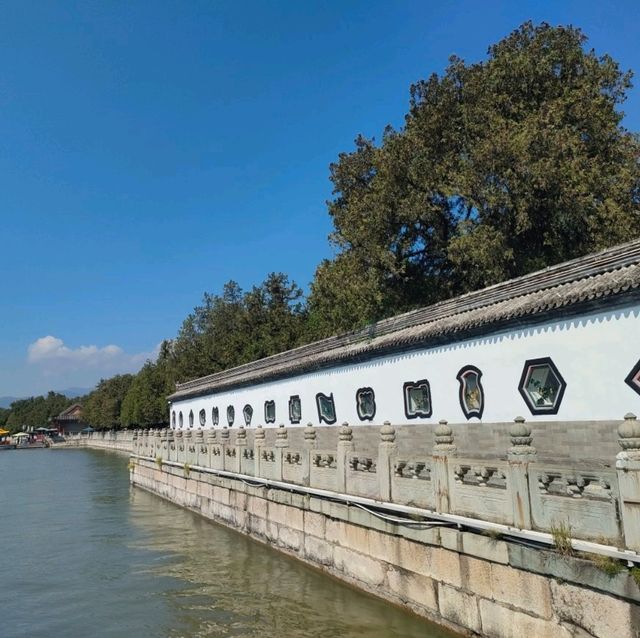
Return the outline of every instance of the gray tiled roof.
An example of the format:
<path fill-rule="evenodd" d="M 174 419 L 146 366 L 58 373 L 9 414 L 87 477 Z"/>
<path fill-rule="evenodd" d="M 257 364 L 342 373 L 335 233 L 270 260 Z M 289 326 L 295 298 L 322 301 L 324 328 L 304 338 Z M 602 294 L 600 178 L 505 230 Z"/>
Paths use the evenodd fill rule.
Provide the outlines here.
<path fill-rule="evenodd" d="M 576 259 L 515 279 L 381 321 L 360 330 L 328 338 L 253 362 L 177 385 L 169 400 L 176 400 L 311 371 L 327 366 L 345 364 L 395 351 L 426 347 L 505 327 L 510 324 L 528 322 L 548 316 L 571 313 L 588 304 L 593 305 L 619 295 L 640 294 L 640 239 L 598 253 Z"/>

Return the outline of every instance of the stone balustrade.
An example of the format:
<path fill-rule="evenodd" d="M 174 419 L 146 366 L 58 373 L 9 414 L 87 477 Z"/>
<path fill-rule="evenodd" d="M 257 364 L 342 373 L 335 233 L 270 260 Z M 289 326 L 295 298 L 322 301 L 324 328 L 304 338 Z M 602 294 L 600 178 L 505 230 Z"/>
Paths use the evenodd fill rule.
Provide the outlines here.
<path fill-rule="evenodd" d="M 225 471 L 383 501 L 429 509 L 439 513 L 452 514 L 498 523 L 520 529 L 549 532 L 561 525 L 568 525 L 572 538 L 595 541 L 640 553 L 640 424 L 634 414 L 627 414 L 617 429 L 620 452 L 609 464 L 598 461 L 562 461 L 539 458 L 530 427 L 522 417 L 516 417 L 509 431 L 510 445 L 490 456 L 477 457 L 458 451 L 454 429 L 444 420 L 433 429 L 432 446 L 414 446 L 409 453 L 399 451 L 396 429 L 389 422 L 380 427 L 378 448 L 359 447 L 355 429 L 346 423 L 331 429 L 335 444 L 327 447 L 327 433 L 323 432 L 323 445 L 319 448 L 318 429 L 311 424 L 294 430 L 284 427 L 270 428 L 158 431 L 139 430 L 104 433 L 95 432 L 72 439 L 90 447 L 121 450 L 162 462 Z"/>

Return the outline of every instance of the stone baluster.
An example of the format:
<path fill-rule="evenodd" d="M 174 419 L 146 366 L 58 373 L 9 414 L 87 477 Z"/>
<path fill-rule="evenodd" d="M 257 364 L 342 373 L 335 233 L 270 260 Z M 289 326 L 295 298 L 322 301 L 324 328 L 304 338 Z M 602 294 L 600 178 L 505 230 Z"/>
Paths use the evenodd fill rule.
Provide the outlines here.
<path fill-rule="evenodd" d="M 229 460 L 227 456 L 227 450 L 230 449 L 229 440 L 230 442 L 230 435 L 228 427 L 225 425 L 220 433 L 221 464 L 221 469 L 233 471 L 233 467 Z"/>
<path fill-rule="evenodd" d="M 217 443 L 217 431 L 214 429 L 209 429 L 207 436 L 207 468 L 214 468 L 214 462 L 215 464 L 214 455 L 214 447 Z"/>
<path fill-rule="evenodd" d="M 162 433 L 160 430 L 156 430 L 154 434 L 154 441 L 155 457 L 167 458 L 163 456 L 162 444 Z"/>
<path fill-rule="evenodd" d="M 304 431 L 304 447 L 302 455 L 302 465 L 303 485 L 310 486 L 311 482 L 310 471 L 311 473 L 311 462 L 313 450 L 316 449 L 317 443 L 317 435 L 316 428 L 310 423 L 308 423 Z"/>
<path fill-rule="evenodd" d="M 202 450 L 204 450 L 204 433 L 202 429 L 198 428 L 195 433 L 195 453 L 193 457 L 194 465 L 198 466 L 202 464 L 202 459 L 206 459 L 206 452 Z"/>
<path fill-rule="evenodd" d="M 146 456 L 151 456 L 151 453 L 149 449 L 149 429 L 145 428 L 143 432 L 143 454 Z"/>
<path fill-rule="evenodd" d="M 624 416 L 624 422 L 618 427 L 619 443 L 621 450 L 616 457 L 616 468 L 618 479 L 623 528 L 626 548 L 637 552 L 640 551 L 640 424 L 635 414 L 629 413 Z"/>
<path fill-rule="evenodd" d="M 513 526 L 522 529 L 531 529 L 532 524 L 531 515 L 531 503 L 528 468 L 530 463 L 535 461 L 537 451 L 532 445 L 531 429 L 525 422 L 524 417 L 518 416 L 510 428 L 511 446 L 508 450 L 507 457 L 509 469 L 507 487 L 511 498 L 512 506 Z"/>
<path fill-rule="evenodd" d="M 247 446 L 247 435 L 246 430 L 244 426 L 240 426 L 237 432 L 236 437 L 236 451 L 235 464 L 235 471 L 242 474 L 242 460 L 244 452 Z"/>
<path fill-rule="evenodd" d="M 289 447 L 288 438 L 288 432 L 284 425 L 285 424 L 280 424 L 276 432 L 275 451 L 275 476 L 276 480 L 283 480 L 283 458 L 285 453 L 285 449 Z"/>
<path fill-rule="evenodd" d="M 140 430 L 136 429 L 133 431 L 132 442 L 132 453 L 134 454 L 138 454 L 138 435 L 139 431 Z"/>
<path fill-rule="evenodd" d="M 377 471 L 379 495 L 382 501 L 392 501 L 392 488 L 393 466 L 395 457 L 397 453 L 396 434 L 395 430 L 389 421 L 385 421 L 380 431 L 380 441 L 378 451 Z"/>
<path fill-rule="evenodd" d="M 265 432 L 262 425 L 258 425 L 255 432 L 254 441 L 254 471 L 256 477 L 262 477 L 262 449 L 265 445 Z"/>
<path fill-rule="evenodd" d="M 354 450 L 354 446 L 352 433 L 352 429 L 345 421 L 339 429 L 336 460 L 336 490 L 343 493 L 346 492 L 346 482 L 348 462 L 348 454 Z"/>
<path fill-rule="evenodd" d="M 437 512 L 446 513 L 450 512 L 450 484 L 449 459 L 456 454 L 457 449 L 454 443 L 453 431 L 446 420 L 440 420 L 438 425 L 435 429 L 435 443 L 432 454 L 433 464 L 432 478 L 434 490 L 435 503 Z"/>

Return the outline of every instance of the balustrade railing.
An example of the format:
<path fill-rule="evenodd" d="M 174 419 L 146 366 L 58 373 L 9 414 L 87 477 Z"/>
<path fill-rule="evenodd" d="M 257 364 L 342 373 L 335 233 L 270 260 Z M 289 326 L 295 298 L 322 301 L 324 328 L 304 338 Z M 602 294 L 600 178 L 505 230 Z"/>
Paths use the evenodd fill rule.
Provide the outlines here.
<path fill-rule="evenodd" d="M 235 430 L 233 438 L 229 429 L 209 430 L 141 430 L 104 433 L 93 432 L 76 438 L 91 446 L 125 450 L 143 457 L 185 465 L 225 471 L 404 505 L 411 505 L 445 514 L 454 514 L 498 523 L 520 529 L 549 532 L 563 524 L 574 539 L 590 540 L 640 552 L 640 424 L 634 414 L 627 414 L 618 428 L 620 452 L 610 466 L 596 462 L 577 463 L 539 460 L 529 426 L 522 417 L 517 417 L 509 430 L 511 447 L 491 458 L 478 458 L 458 452 L 450 425 L 442 420 L 435 429 L 435 443 L 430 450 L 416 449 L 409 454 L 399 452 L 394 428 L 387 422 L 381 428 L 377 454 L 358 449 L 348 423 L 336 429 L 337 439 L 334 448 L 317 448 L 316 428 L 310 424 L 304 428 L 302 441 L 291 448 L 288 428 L 280 426 L 268 442 L 265 428 Z"/>

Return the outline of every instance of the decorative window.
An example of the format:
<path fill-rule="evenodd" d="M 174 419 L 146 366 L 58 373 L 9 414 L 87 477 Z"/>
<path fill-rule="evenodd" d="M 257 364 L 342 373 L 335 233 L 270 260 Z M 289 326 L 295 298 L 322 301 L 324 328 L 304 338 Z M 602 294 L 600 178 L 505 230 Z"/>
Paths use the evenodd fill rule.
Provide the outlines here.
<path fill-rule="evenodd" d="M 357 413 L 360 420 L 373 420 L 376 412 L 375 394 L 373 389 L 369 387 L 357 389 L 356 396 L 356 403 Z"/>
<path fill-rule="evenodd" d="M 194 424 L 194 417 L 193 410 L 190 410 L 189 417 L 189 427 L 192 428 Z"/>
<path fill-rule="evenodd" d="M 554 363 L 549 357 L 526 360 L 518 388 L 532 414 L 557 414 L 566 388 L 566 383 Z"/>
<path fill-rule="evenodd" d="M 299 395 L 294 395 L 289 398 L 289 419 L 292 424 L 296 424 L 300 423 L 302 417 L 301 410 L 301 401 Z"/>
<path fill-rule="evenodd" d="M 640 395 L 640 359 L 625 379 L 625 383 L 628 385 Z"/>
<path fill-rule="evenodd" d="M 253 413 L 253 409 L 251 405 L 247 404 L 246 404 L 243 409 L 243 413 L 245 424 L 246 426 L 250 426 Z"/>
<path fill-rule="evenodd" d="M 456 377 L 460 384 L 459 393 L 459 400 L 463 413 L 467 419 L 474 417 L 481 418 L 484 410 L 484 391 L 481 382 L 482 372 L 476 367 L 472 365 L 467 365 L 460 370 Z"/>
<path fill-rule="evenodd" d="M 233 425 L 235 418 L 235 411 L 234 406 L 228 406 L 227 409 L 227 419 L 229 427 L 233 426 Z"/>
<path fill-rule="evenodd" d="M 430 388 L 429 381 L 425 379 L 414 382 L 406 382 L 403 386 L 405 415 L 408 419 L 419 418 L 426 418 L 431 417 L 432 411 Z"/>
<path fill-rule="evenodd" d="M 212 408 L 212 422 L 213 426 L 217 426 L 219 423 L 219 409 L 217 406 Z"/>
<path fill-rule="evenodd" d="M 320 422 L 324 421 L 328 424 L 332 424 L 336 422 L 336 418 L 334 401 L 332 392 L 329 396 L 319 393 L 316 396 L 317 409 Z"/>
<path fill-rule="evenodd" d="M 199 422 L 202 427 L 204 427 L 206 423 L 206 413 L 204 409 L 201 409 L 199 412 Z"/>
<path fill-rule="evenodd" d="M 172 413 L 172 427 L 175 428 L 176 424 L 176 414 L 174 410 Z"/>
<path fill-rule="evenodd" d="M 267 400 L 269 401 L 265 401 L 264 407 L 265 421 L 267 423 L 274 423 L 276 418 L 276 408 L 275 401 L 271 400 Z"/>
<path fill-rule="evenodd" d="M 179 415 L 179 427 L 182 428 L 183 426 L 183 414 L 180 410 Z"/>

